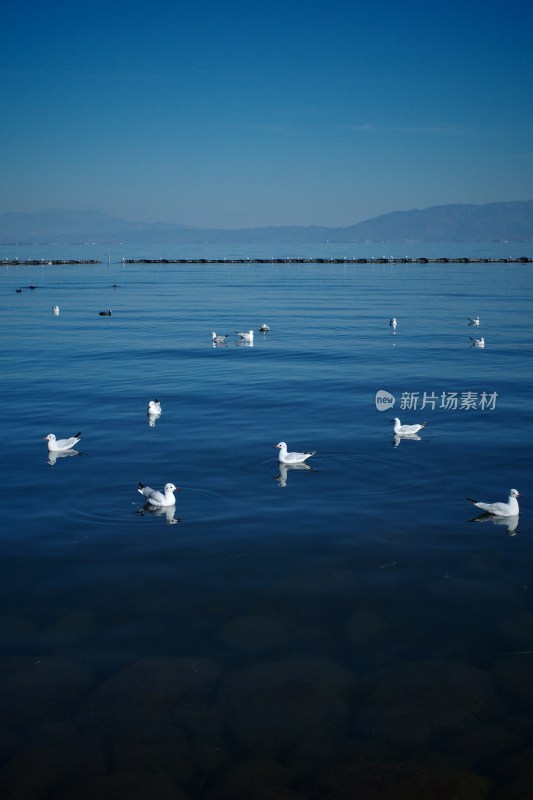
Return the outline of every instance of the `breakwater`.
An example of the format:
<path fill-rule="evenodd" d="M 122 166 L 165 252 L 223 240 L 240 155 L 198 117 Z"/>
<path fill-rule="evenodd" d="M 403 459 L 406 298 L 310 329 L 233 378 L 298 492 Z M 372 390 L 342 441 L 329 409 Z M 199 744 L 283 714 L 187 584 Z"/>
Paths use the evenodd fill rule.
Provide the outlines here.
<path fill-rule="evenodd" d="M 33 265 L 37 266 L 54 265 L 67 265 L 100 264 L 102 261 L 91 259 L 84 260 L 76 259 L 61 259 L 57 260 L 37 259 L 0 259 L 0 265 L 13 266 L 26 266 Z"/>
<path fill-rule="evenodd" d="M 436 258 L 418 257 L 384 257 L 380 258 L 334 257 L 330 258 L 302 257 L 283 257 L 261 258 L 255 257 L 245 258 L 239 257 L 231 258 L 152 258 L 120 259 L 119 263 L 126 264 L 191 264 L 195 265 L 212 264 L 346 264 L 431 264 L 462 263 L 466 264 L 501 263 L 527 264 L 533 262 L 533 257 L 520 256 L 522 257 L 496 257 L 492 258 L 470 257 L 440 257 Z M 0 265 L 11 266 L 78 265 L 97 265 L 103 263 L 96 259 L 0 259 Z"/>
<path fill-rule="evenodd" d="M 415 258 L 404 257 L 396 258 L 360 258 L 350 257 L 338 258 L 284 257 L 262 258 L 222 258 L 174 259 L 158 258 L 122 259 L 122 263 L 135 264 L 271 264 L 385 264 L 391 263 L 398 264 L 459 263 L 471 264 L 484 263 L 533 263 L 533 258 L 523 256 L 521 257 L 482 258 L 463 257 L 442 258 L 427 258 L 423 257 Z"/>

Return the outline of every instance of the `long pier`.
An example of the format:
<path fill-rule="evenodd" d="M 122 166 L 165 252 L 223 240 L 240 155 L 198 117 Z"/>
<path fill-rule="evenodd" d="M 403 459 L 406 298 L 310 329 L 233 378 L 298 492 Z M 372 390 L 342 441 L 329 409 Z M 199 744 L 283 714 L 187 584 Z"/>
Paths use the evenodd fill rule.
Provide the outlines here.
<path fill-rule="evenodd" d="M 306 257 L 258 258 L 230 258 L 214 259 L 210 258 L 194 259 L 167 259 L 163 258 L 157 259 L 146 258 L 138 259 L 122 259 L 122 263 L 133 264 L 192 264 L 196 265 L 209 264 L 339 264 L 418 264 L 441 263 L 463 263 L 467 264 L 484 263 L 533 263 L 533 258 L 523 256 L 521 257 L 477 258 L 460 257 L 444 258 L 412 258 L 406 257 L 394 258 L 357 258 L 353 257 L 317 258 Z"/>

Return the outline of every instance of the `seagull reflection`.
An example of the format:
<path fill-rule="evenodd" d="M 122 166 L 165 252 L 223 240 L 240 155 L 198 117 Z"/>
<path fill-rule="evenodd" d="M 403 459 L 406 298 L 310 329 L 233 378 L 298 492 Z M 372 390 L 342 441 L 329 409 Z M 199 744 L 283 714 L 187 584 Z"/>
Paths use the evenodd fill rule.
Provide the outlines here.
<path fill-rule="evenodd" d="M 80 452 L 72 449 L 65 451 L 48 451 L 48 461 L 47 463 L 54 466 L 58 458 L 82 455 Z"/>
<path fill-rule="evenodd" d="M 149 414 L 151 413 L 147 414 L 148 423 L 150 427 L 155 427 L 155 425 L 156 421 L 160 419 L 161 415 L 161 413 L 155 414 Z"/>
<path fill-rule="evenodd" d="M 486 512 L 470 520 L 472 522 L 490 522 L 493 524 L 505 526 L 507 528 L 507 532 L 510 536 L 514 536 L 519 533 L 518 529 L 519 515 L 497 516 Z"/>
<path fill-rule="evenodd" d="M 167 524 L 176 524 L 180 522 L 180 518 L 175 517 L 176 506 L 175 505 L 163 507 L 156 507 L 148 503 L 141 507 L 136 513 L 142 516 L 148 513 L 154 516 L 165 516 L 165 520 Z"/>
<path fill-rule="evenodd" d="M 275 476 L 275 478 L 278 482 L 279 486 L 283 488 L 287 486 L 287 478 L 289 470 L 297 470 L 316 471 L 311 468 L 311 466 L 305 463 L 297 463 L 292 465 L 288 465 L 280 462 L 279 467 L 280 472 L 278 476 Z"/>
<path fill-rule="evenodd" d="M 398 447 L 401 441 L 411 440 L 414 441 L 420 441 L 423 439 L 417 434 L 407 434 L 399 435 L 395 434 L 393 437 L 393 443 L 394 447 Z"/>

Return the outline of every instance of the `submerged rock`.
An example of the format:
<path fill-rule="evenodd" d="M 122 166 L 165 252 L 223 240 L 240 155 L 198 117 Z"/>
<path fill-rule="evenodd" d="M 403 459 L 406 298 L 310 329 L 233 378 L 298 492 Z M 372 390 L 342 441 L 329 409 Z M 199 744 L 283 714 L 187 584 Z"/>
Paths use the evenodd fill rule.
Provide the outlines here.
<path fill-rule="evenodd" d="M 215 662 L 201 658 L 146 658 L 126 667 L 104 683 L 89 696 L 82 706 L 80 720 L 83 729 L 105 737 L 137 738 L 142 740 L 171 737 L 177 735 L 176 720 L 176 709 L 180 704 L 193 701 L 206 703 L 213 685 L 221 670 Z"/>
<path fill-rule="evenodd" d="M 223 682 L 219 698 L 226 711 L 226 725 L 231 737 L 235 739 L 245 753 L 266 755 L 281 754 L 297 745 L 304 739 L 321 739 L 333 741 L 344 735 L 355 688 L 355 680 L 352 673 L 335 662 L 317 659 L 303 659 L 299 658 L 262 663 L 236 670 L 229 674 Z"/>
<path fill-rule="evenodd" d="M 288 640 L 288 635 L 284 628 L 277 620 L 257 615 L 248 615 L 233 619 L 220 630 L 220 638 L 227 644 L 235 648 L 248 652 L 258 652 L 271 650 L 283 646 Z"/>
<path fill-rule="evenodd" d="M 434 660 L 421 660 L 397 666 L 385 674 L 356 716 L 356 730 L 361 735 L 367 735 L 385 743 L 392 744 L 408 750 L 426 744 L 436 732 L 462 728 L 479 716 L 489 713 L 494 713 L 501 707 L 488 674 L 467 664 Z"/>
<path fill-rule="evenodd" d="M 474 773 L 407 762 L 383 763 L 356 765 L 348 764 L 335 767 L 318 777 L 314 783 L 312 796 L 334 800 L 411 800 L 415 798 L 437 800 L 486 800 L 491 787 L 489 781 Z"/>

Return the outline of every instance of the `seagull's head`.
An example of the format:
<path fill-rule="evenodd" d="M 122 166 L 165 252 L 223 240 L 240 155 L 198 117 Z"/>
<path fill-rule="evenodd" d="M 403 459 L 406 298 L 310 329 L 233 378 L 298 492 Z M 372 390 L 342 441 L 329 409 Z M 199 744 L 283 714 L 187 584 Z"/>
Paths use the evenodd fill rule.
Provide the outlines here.
<path fill-rule="evenodd" d="M 287 447 L 286 443 L 282 441 L 275 445 L 273 446 L 277 448 L 282 449 Z"/>
<path fill-rule="evenodd" d="M 510 490 L 509 495 L 511 497 L 516 497 L 514 498 L 521 496 L 519 491 L 513 488 L 513 489 Z"/>
<path fill-rule="evenodd" d="M 43 436 L 44 440 L 52 441 L 55 441 L 56 439 L 56 438 L 55 434 L 51 433 L 44 437 Z"/>
<path fill-rule="evenodd" d="M 395 418 L 389 421 L 391 421 L 392 422 L 399 425 L 400 424 L 400 420 L 399 418 Z"/>
<path fill-rule="evenodd" d="M 181 491 L 172 483 L 167 483 L 165 486 L 165 493 L 168 492 L 174 492 Z"/>

